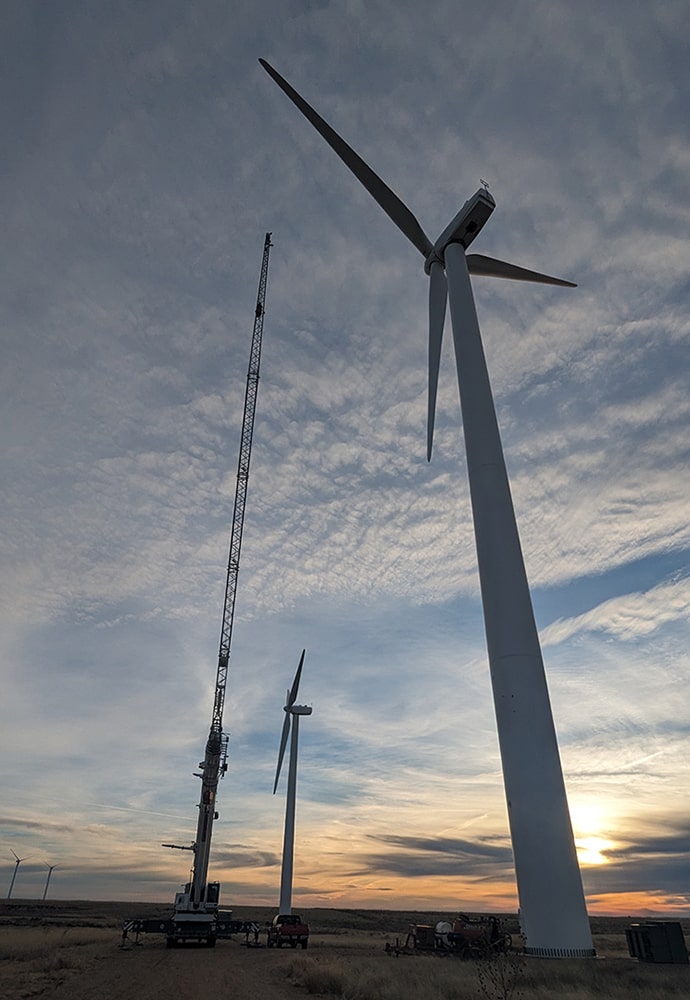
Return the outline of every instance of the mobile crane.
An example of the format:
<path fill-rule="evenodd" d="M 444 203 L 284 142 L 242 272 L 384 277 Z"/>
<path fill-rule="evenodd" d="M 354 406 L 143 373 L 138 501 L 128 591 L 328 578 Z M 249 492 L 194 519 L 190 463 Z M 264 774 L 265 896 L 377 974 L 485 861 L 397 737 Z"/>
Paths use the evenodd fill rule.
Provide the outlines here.
<path fill-rule="evenodd" d="M 257 931 L 254 925 L 231 920 L 231 913 L 219 911 L 220 884 L 215 881 L 207 882 L 213 825 L 218 816 L 216 801 L 219 780 L 226 774 L 229 737 L 223 731 L 223 714 L 228 673 L 253 434 L 255 411 L 258 392 L 261 352 L 271 234 L 266 232 L 259 282 L 246 386 L 236 485 L 212 718 L 203 761 L 199 762 L 201 785 L 196 837 L 191 845 L 165 844 L 161 846 L 193 852 L 193 861 L 190 880 L 175 897 L 173 913 L 169 920 L 143 919 L 125 921 L 123 925 L 123 943 L 129 933 L 156 932 L 165 934 L 168 948 L 189 940 L 204 941 L 213 948 L 218 937 L 228 937 L 231 933 Z"/>

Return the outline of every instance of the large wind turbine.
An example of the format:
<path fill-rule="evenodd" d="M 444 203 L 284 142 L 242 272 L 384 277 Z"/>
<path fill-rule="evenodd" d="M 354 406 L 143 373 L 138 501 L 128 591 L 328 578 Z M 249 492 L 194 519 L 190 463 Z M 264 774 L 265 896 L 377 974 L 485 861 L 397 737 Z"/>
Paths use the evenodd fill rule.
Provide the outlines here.
<path fill-rule="evenodd" d="M 291 914 L 291 905 L 294 847 L 296 788 L 299 730 L 299 717 L 312 715 L 312 707 L 295 704 L 299 686 L 305 654 L 303 649 L 292 687 L 287 692 L 284 709 L 285 715 L 282 731 L 273 794 L 277 789 L 281 769 L 290 730 L 292 728 L 290 747 L 282 864 L 279 909 L 279 914 Z"/>
<path fill-rule="evenodd" d="M 470 274 L 507 278 L 573 287 L 573 283 L 534 272 L 482 255 L 465 253 L 495 208 L 495 200 L 484 186 L 468 200 L 434 244 L 429 240 L 412 212 L 358 155 L 268 63 L 260 59 L 262 66 L 361 182 L 385 212 L 424 257 L 426 273 L 430 276 L 429 315 L 429 381 L 427 453 L 431 457 L 436 394 L 447 296 L 450 306 L 487 645 L 519 899 L 521 924 L 529 954 L 553 957 L 582 957 L 594 954 L 539 640 L 537 632 L 471 286 Z"/>

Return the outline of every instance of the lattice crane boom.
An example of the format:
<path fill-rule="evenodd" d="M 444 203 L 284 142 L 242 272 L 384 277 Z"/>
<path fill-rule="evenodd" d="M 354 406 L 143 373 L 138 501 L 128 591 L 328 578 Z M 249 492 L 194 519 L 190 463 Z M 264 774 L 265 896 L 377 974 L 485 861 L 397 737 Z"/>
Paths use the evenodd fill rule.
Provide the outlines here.
<path fill-rule="evenodd" d="M 259 282 L 247 378 L 227 572 L 212 719 L 204 759 L 200 764 L 201 791 L 196 839 L 193 845 L 194 861 L 189 892 L 178 895 L 187 897 L 187 905 L 196 910 L 202 907 L 212 907 L 217 901 L 217 891 L 207 894 L 207 879 L 213 822 L 217 818 L 216 797 L 218 781 L 225 774 L 228 739 L 223 733 L 223 715 L 231 646 L 232 633 L 251 453 L 255 412 L 258 392 L 263 326 L 267 283 L 271 233 L 266 233 Z"/>
<path fill-rule="evenodd" d="M 236 593 L 248 482 L 255 413 L 259 382 L 263 326 L 267 283 L 271 233 L 267 233 L 265 239 L 247 377 L 240 448 L 237 473 L 236 488 L 229 553 L 213 712 L 211 728 L 222 729 L 222 722 L 228 666 L 230 653 Z"/>

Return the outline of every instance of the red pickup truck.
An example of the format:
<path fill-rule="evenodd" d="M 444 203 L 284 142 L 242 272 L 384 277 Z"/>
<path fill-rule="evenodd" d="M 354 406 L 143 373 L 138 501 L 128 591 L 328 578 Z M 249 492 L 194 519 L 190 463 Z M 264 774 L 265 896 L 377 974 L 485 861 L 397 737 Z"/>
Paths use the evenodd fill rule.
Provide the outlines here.
<path fill-rule="evenodd" d="M 308 948 L 309 927 L 298 914 L 278 914 L 268 926 L 267 947 L 276 946 L 280 948 L 284 945 L 296 948 L 298 944 L 304 949 Z"/>

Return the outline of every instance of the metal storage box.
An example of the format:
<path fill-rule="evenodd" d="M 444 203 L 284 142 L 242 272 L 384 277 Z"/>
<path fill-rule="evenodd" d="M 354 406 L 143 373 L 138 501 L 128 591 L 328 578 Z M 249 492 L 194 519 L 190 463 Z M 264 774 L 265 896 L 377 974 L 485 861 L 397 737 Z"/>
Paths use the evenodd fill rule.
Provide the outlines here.
<path fill-rule="evenodd" d="M 650 921 L 643 923 L 635 923 L 626 928 L 626 937 L 630 955 L 643 962 L 678 964 L 688 964 L 688 954 L 680 921 Z"/>

